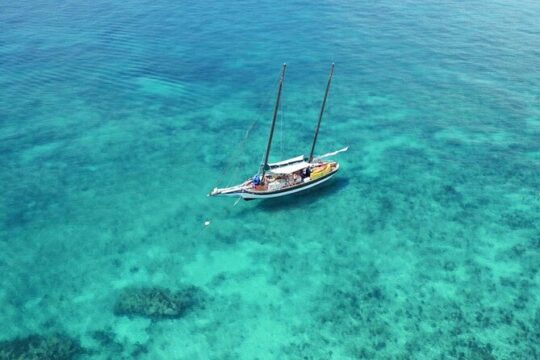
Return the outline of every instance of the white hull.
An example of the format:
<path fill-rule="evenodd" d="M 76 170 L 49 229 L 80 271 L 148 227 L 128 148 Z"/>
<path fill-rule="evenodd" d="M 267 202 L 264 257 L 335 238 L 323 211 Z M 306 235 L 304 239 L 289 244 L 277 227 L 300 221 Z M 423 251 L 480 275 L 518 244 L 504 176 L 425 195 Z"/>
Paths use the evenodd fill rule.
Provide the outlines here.
<path fill-rule="evenodd" d="M 288 190 L 279 190 L 267 192 L 254 192 L 246 189 L 241 186 L 225 189 L 219 189 L 219 193 L 215 194 L 221 196 L 236 197 L 240 197 L 247 200 L 256 199 L 263 199 L 280 197 L 303 191 L 312 188 L 329 180 L 336 174 L 339 169 L 339 165 L 338 164 L 334 171 L 327 175 L 319 179 L 308 182 L 301 186 L 296 186 L 292 187 Z"/>
<path fill-rule="evenodd" d="M 321 184 L 327 181 L 333 177 L 337 173 L 335 172 L 323 179 L 319 181 L 297 188 L 273 194 L 272 193 L 268 194 L 264 194 L 242 193 L 238 195 L 245 199 L 255 199 L 270 198 L 274 198 L 284 196 L 303 191 Z"/>

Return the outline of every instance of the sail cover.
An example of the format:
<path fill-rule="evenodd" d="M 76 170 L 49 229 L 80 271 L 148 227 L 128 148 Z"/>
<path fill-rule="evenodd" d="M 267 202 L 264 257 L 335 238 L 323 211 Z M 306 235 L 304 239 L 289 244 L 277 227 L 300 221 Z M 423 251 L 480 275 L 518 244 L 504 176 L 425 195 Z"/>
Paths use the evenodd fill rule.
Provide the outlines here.
<path fill-rule="evenodd" d="M 299 161 L 301 162 L 297 162 L 287 165 L 270 169 L 269 171 L 274 174 L 290 174 L 297 171 L 301 170 L 310 166 L 310 163 L 303 161 Z"/>
<path fill-rule="evenodd" d="M 268 164 L 270 168 L 273 168 L 282 166 L 297 162 L 304 161 L 304 156 L 302 155 L 296 157 L 288 159 L 273 163 Z"/>

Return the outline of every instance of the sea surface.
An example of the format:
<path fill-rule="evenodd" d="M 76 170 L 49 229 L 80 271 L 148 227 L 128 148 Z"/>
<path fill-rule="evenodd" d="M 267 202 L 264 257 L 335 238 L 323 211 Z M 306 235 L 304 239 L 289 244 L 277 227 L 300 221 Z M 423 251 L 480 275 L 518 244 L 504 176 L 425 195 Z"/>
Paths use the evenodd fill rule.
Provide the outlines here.
<path fill-rule="evenodd" d="M 79 350 L 59 359 L 539 359 L 540 347 L 540 1 L 199 1 L 8 0 L 0 2 L 0 359 L 10 359 L 5 346 L 20 346 L 32 336 L 71 338 Z M 319 155 L 349 145 L 349 151 L 336 156 L 342 169 L 331 182 L 305 193 L 276 200 L 246 202 L 205 196 L 212 188 L 240 183 L 257 172 L 266 144 L 281 64 L 288 64 L 271 157 L 273 161 L 308 153 L 331 63 L 335 62 L 335 72 L 316 150 Z M 152 289 L 158 293 L 197 290 L 180 316 L 149 316 L 139 309 L 130 314 L 117 310 L 125 290 Z"/>

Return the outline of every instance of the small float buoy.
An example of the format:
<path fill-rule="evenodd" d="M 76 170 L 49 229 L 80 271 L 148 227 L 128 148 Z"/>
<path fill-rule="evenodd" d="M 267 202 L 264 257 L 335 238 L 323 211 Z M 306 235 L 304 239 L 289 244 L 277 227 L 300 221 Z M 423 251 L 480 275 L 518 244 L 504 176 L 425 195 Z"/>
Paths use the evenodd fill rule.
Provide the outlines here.
<path fill-rule="evenodd" d="M 210 224 L 210 221 L 208 220 L 204 222 L 204 225 L 207 226 Z"/>

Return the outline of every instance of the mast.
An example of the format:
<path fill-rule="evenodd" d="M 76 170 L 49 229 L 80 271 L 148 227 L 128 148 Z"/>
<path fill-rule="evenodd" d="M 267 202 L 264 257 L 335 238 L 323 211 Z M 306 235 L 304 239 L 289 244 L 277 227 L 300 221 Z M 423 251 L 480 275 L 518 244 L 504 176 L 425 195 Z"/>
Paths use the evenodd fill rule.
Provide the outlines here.
<path fill-rule="evenodd" d="M 264 174 L 268 167 L 268 162 L 272 141 L 275 125 L 276 120 L 280 102 L 281 94 L 285 73 L 286 67 L 286 63 L 283 64 L 278 89 L 277 98 L 274 109 L 272 122 L 266 151 L 264 157 L 264 161 L 261 165 L 260 174 L 261 172 L 261 182 L 264 182 Z"/>
<path fill-rule="evenodd" d="M 332 63 L 328 80 L 322 104 L 315 133 L 310 153 L 308 160 L 309 163 L 313 160 L 313 156 L 316 143 L 319 131 L 322 118 L 324 111 L 327 98 L 332 78 L 333 74 L 334 67 L 334 63 Z"/>

